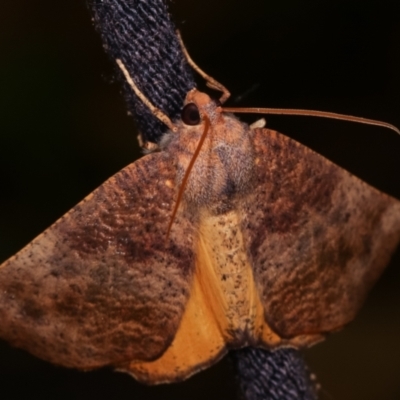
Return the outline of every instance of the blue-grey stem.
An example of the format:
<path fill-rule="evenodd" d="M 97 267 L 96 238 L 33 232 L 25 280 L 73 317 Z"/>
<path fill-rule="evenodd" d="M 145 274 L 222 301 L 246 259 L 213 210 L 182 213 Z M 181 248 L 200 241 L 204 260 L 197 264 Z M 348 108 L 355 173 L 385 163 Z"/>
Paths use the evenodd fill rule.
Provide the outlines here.
<path fill-rule="evenodd" d="M 230 355 L 234 363 L 243 400 L 312 400 L 317 399 L 316 384 L 310 379 L 310 374 L 301 355 L 297 350 L 288 348 L 269 351 L 257 348 L 248 347 L 240 350 L 231 351 Z"/>
<path fill-rule="evenodd" d="M 186 63 L 175 33 L 175 29 L 163 0 L 90 0 L 89 5 L 93 15 L 95 26 L 102 37 L 104 48 L 113 61 L 121 59 L 137 85 L 149 100 L 168 115 L 172 120 L 178 117 L 186 94 L 195 85 L 192 73 Z M 312 400 L 316 398 L 315 392 L 302 357 L 295 349 L 281 349 L 277 351 L 270 351 L 252 348 L 231 351 L 231 357 L 235 366 L 242 394 L 245 400 Z M 136 96 L 127 84 L 120 71 L 116 68 L 116 73 L 122 81 L 128 109 L 135 117 L 143 137 L 147 140 L 157 142 L 167 128 L 156 119 Z"/>
<path fill-rule="evenodd" d="M 192 73 L 186 62 L 176 35 L 174 26 L 169 17 L 166 5 L 163 0 L 87 0 L 94 19 L 95 26 L 102 38 L 104 49 L 115 64 L 116 59 L 121 59 L 136 84 L 147 98 L 173 120 L 179 116 L 186 93 L 195 86 Z M 127 83 L 120 70 L 116 67 L 116 73 L 123 84 L 125 98 L 129 112 L 135 117 L 142 134 L 147 141 L 157 142 L 166 130 L 166 126 L 153 116 L 147 107 L 138 98 Z"/>

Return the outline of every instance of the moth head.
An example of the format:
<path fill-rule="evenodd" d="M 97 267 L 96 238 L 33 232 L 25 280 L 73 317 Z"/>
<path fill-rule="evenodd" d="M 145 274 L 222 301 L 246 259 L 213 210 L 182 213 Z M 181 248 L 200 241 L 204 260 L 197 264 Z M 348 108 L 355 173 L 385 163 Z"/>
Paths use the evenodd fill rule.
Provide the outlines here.
<path fill-rule="evenodd" d="M 191 89 L 193 90 L 189 91 L 186 97 L 184 105 L 181 112 L 181 119 L 184 124 L 190 126 L 194 126 L 203 124 L 205 115 L 210 120 L 211 124 L 215 123 L 221 118 L 221 114 L 222 110 L 219 101 L 212 100 L 206 93 L 201 92 L 196 89 Z"/>

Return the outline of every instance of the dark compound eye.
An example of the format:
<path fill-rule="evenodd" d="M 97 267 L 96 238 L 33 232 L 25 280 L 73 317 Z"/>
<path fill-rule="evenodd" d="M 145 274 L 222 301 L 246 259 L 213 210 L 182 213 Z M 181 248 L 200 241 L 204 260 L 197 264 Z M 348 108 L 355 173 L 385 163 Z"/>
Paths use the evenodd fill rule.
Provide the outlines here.
<path fill-rule="evenodd" d="M 199 124 L 201 120 L 199 111 L 197 106 L 193 103 L 187 103 L 182 110 L 181 114 L 181 118 L 183 122 L 187 125 L 191 125 L 191 126 Z"/>

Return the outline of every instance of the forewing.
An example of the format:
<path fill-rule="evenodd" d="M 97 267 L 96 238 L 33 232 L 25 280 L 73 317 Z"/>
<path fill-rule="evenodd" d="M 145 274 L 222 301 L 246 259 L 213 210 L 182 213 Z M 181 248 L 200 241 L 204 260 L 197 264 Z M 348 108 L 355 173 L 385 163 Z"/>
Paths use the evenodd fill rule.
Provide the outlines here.
<path fill-rule="evenodd" d="M 314 152 L 286 137 L 270 130 L 254 130 L 255 161 L 254 189 L 242 206 L 244 235 L 256 282 L 264 308 L 266 321 L 280 336 L 288 338 L 303 334 L 323 333 L 338 329 L 351 320 L 362 304 L 368 291 L 381 273 L 400 239 L 400 202 L 376 190 Z"/>
<path fill-rule="evenodd" d="M 167 155 L 157 153 L 143 158 L 127 167 L 106 182 L 16 255 L 0 266 L 0 337 L 46 360 L 69 367 L 92 368 L 109 364 L 117 365 L 128 361 L 153 360 L 163 353 L 174 337 L 188 297 L 193 273 L 192 225 L 188 218 L 178 213 L 168 241 L 166 236 L 175 197 L 174 183 L 175 170 Z"/>

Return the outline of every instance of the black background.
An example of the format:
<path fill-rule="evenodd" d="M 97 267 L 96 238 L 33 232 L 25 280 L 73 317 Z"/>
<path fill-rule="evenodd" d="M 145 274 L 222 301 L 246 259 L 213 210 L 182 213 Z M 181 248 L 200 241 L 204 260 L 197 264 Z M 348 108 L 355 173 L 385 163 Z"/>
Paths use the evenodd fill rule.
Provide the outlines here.
<path fill-rule="evenodd" d="M 94 30 L 84 0 L 73 0 L 69 2 L 14 0 L 0 3 L 0 261 L 5 260 L 47 227 L 107 178 L 139 156 L 134 123 L 127 115 L 118 84 L 113 83 L 111 64 L 103 52 L 99 37 Z M 230 105 L 309 108 L 345 113 L 384 120 L 400 127 L 400 2 L 386 0 L 306 1 L 284 0 L 207 0 L 197 1 L 177 0 L 169 7 L 193 58 L 211 75 L 226 85 L 234 95 Z M 304 353 L 322 385 L 321 399 L 395 400 L 400 398 L 400 259 L 399 251 L 353 324 Z M 137 383 L 127 375 L 105 370 L 83 373 L 52 366 L 0 342 L 0 398 L 5 400 L 30 398 L 53 399 L 223 399 L 234 398 L 234 382 L 229 363 L 225 361 L 181 384 L 147 387 Z M 267 125 L 304 143 L 383 191 L 400 198 L 400 137 L 388 130 L 349 123 L 298 117 L 271 117 Z"/>

